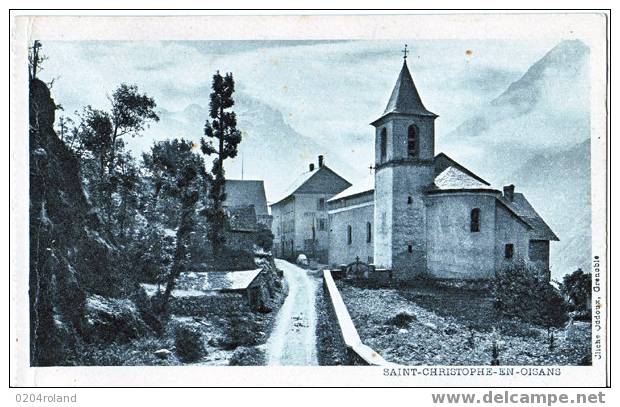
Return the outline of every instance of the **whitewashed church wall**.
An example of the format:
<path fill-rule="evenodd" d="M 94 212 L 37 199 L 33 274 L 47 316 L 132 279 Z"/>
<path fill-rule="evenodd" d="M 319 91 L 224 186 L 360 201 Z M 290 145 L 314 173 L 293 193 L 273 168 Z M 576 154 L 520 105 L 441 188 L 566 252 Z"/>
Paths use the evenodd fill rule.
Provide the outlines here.
<path fill-rule="evenodd" d="M 496 269 L 500 269 L 505 266 L 518 260 L 529 260 L 529 229 L 524 223 L 520 221 L 501 204 L 496 204 L 496 244 L 495 253 Z M 513 255 L 511 259 L 505 259 L 505 244 L 514 244 Z"/>
<path fill-rule="evenodd" d="M 374 204 L 370 201 L 345 210 L 340 210 L 330 213 L 329 256 L 329 264 L 333 266 L 352 263 L 358 256 L 360 261 L 370 263 L 374 262 Z M 370 242 L 368 242 L 367 235 L 367 223 L 371 224 Z M 348 244 L 348 226 L 351 225 L 351 244 Z"/>
<path fill-rule="evenodd" d="M 478 193 L 451 193 L 443 195 L 430 195 L 427 199 L 427 265 L 430 276 L 437 278 L 454 279 L 485 279 L 494 277 L 495 257 L 495 198 L 494 194 Z M 480 208 L 480 232 L 471 232 L 471 211 L 475 208 Z"/>

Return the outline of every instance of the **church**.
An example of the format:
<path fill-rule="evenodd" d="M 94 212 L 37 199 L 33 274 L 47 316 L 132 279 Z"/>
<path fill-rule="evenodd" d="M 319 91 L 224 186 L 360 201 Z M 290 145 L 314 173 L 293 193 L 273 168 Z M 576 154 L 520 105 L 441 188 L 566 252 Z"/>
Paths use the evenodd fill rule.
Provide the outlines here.
<path fill-rule="evenodd" d="M 523 195 L 515 190 L 514 185 L 505 186 L 501 191 L 492 187 L 489 183 L 443 153 L 436 154 L 434 123 L 438 116 L 424 106 L 407 65 L 406 54 L 403 65 L 383 115 L 370 124 L 375 128 L 375 151 L 374 178 L 366 184 L 348 186 L 337 174 L 329 174 L 339 182 L 327 191 L 312 191 L 325 200 L 327 217 L 320 225 L 329 230 L 320 246 L 327 246 L 327 264 L 337 266 L 359 260 L 391 271 L 396 279 L 407 280 L 422 276 L 441 279 L 492 279 L 498 269 L 519 259 L 531 262 L 548 271 L 550 241 L 560 240 Z M 290 224 L 290 228 L 309 229 L 310 223 L 301 220 Z M 275 238 L 283 248 L 281 230 L 274 229 Z M 290 219 L 295 219 L 295 206 L 288 209 Z M 304 250 L 295 251 L 295 244 L 291 241 L 291 255 Z M 272 213 L 279 215 L 278 204 Z M 313 177 L 306 175 L 305 180 L 310 181 Z M 312 233 L 313 243 L 317 233 Z M 306 208 L 299 207 L 300 214 Z"/>

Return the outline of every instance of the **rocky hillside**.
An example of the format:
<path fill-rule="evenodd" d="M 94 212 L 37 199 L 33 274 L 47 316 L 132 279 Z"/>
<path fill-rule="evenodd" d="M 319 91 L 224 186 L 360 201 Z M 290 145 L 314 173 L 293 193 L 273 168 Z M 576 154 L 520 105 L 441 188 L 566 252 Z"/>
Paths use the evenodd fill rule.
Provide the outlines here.
<path fill-rule="evenodd" d="M 111 266 L 116 255 L 114 245 L 103 231 L 98 215 L 92 210 L 79 178 L 79 163 L 55 133 L 53 128 L 56 106 L 46 85 L 35 78 L 30 83 L 30 276 L 29 288 L 31 323 L 31 365 L 36 366 L 56 365 L 65 361 L 76 332 L 82 333 L 86 300 L 89 293 L 108 295 L 120 294 L 123 285 Z"/>

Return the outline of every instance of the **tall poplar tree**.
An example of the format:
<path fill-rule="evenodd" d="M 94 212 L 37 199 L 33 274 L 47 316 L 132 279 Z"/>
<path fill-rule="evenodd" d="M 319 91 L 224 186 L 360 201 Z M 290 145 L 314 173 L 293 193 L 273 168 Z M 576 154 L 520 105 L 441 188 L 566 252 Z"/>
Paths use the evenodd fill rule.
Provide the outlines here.
<path fill-rule="evenodd" d="M 213 179 L 209 193 L 211 207 L 206 211 L 210 223 L 209 238 L 212 244 L 215 255 L 221 254 L 221 248 L 225 242 L 224 231 L 226 223 L 226 215 L 223 209 L 223 204 L 226 199 L 224 161 L 229 158 L 234 158 L 238 151 L 238 145 L 241 141 L 241 133 L 236 127 L 237 123 L 235 114 L 231 109 L 234 104 L 233 94 L 234 90 L 234 81 L 232 73 L 227 73 L 224 77 L 218 72 L 213 76 L 212 89 L 210 96 L 210 118 L 206 121 L 204 131 L 206 138 L 201 138 L 201 150 L 206 155 L 216 155 L 212 169 Z"/>

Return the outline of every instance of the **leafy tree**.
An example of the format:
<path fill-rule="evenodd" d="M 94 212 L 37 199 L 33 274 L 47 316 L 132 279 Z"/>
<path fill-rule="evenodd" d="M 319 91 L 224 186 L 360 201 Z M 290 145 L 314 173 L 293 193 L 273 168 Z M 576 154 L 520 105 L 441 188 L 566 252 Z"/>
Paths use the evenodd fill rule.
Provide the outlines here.
<path fill-rule="evenodd" d="M 206 212 L 210 222 L 210 231 L 209 236 L 215 255 L 220 254 L 221 248 L 225 242 L 224 233 L 227 218 L 222 206 L 226 199 L 225 188 L 225 182 L 224 161 L 229 158 L 234 158 L 238 151 L 238 145 L 241 141 L 241 133 L 236 127 L 237 123 L 235 113 L 229 110 L 234 104 L 233 94 L 235 85 L 232 73 L 227 73 L 223 78 L 218 71 L 213 77 L 212 90 L 210 97 L 210 115 L 211 121 L 207 120 L 205 124 L 204 133 L 207 138 L 201 139 L 201 150 L 206 155 L 217 155 L 213 161 L 212 173 L 214 177 L 209 194 L 211 205 Z"/>
<path fill-rule="evenodd" d="M 560 291 L 566 299 L 569 307 L 571 311 L 586 312 L 589 310 L 590 306 L 592 283 L 592 277 L 590 273 L 586 273 L 580 268 L 570 274 L 565 275 L 561 284 L 560 285 Z"/>
<path fill-rule="evenodd" d="M 194 143 L 181 139 L 167 140 L 154 144 L 150 153 L 143 155 L 143 162 L 151 184 L 155 209 L 158 203 L 163 202 L 168 207 L 172 206 L 177 217 L 176 222 L 176 240 L 172 263 L 166 279 L 166 288 L 162 297 L 160 307 L 162 314 L 166 314 L 170 297 L 179 276 L 187 268 L 188 258 L 188 245 L 190 234 L 195 228 L 195 214 L 200 197 L 205 194 L 207 184 L 210 178 L 204 168 L 204 162 L 201 157 L 193 152 Z"/>
<path fill-rule="evenodd" d="M 114 231 L 117 237 L 123 238 L 129 233 L 126 229 L 128 225 L 127 220 L 132 218 L 130 209 L 134 209 L 137 202 L 135 195 L 139 184 L 138 168 L 133 159 L 125 149 L 124 136 L 139 136 L 144 129 L 160 119 L 154 110 L 156 106 L 155 101 L 145 94 L 140 94 L 136 85 L 121 84 L 109 98 L 111 107 L 109 111 L 100 110 L 87 106 L 78 114 L 79 124 L 67 130 L 66 142 L 81 160 L 82 177 L 95 205 L 105 216 L 107 230 Z"/>

